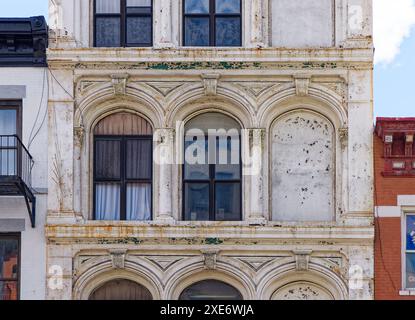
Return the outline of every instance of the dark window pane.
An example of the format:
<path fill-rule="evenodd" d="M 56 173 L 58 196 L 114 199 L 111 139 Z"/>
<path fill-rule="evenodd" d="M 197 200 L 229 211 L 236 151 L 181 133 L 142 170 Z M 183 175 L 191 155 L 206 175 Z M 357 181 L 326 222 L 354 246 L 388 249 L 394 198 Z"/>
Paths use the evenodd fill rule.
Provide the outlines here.
<path fill-rule="evenodd" d="M 205 13 L 209 13 L 209 0 L 185 0 L 185 13 L 188 14 L 192 13 L 195 14 Z"/>
<path fill-rule="evenodd" d="M 192 180 L 204 180 L 209 179 L 208 149 L 208 142 L 203 135 L 197 141 L 193 141 L 192 137 L 186 137 L 185 146 L 185 179 Z M 202 154 L 197 154 L 200 152 Z"/>
<path fill-rule="evenodd" d="M 120 210 L 121 188 L 119 184 L 104 183 L 100 183 L 96 185 L 95 196 L 95 220 L 102 220 L 113 221 L 120 220 Z"/>
<path fill-rule="evenodd" d="M 0 301 L 5 300 L 5 301 L 16 300 L 18 299 L 17 289 L 17 285 L 18 285 L 17 281 L 0 281 Z"/>
<path fill-rule="evenodd" d="M 241 25 L 240 18 L 230 17 L 217 17 L 216 20 L 216 46 L 241 46 Z"/>
<path fill-rule="evenodd" d="M 120 153 L 121 148 L 119 140 L 97 140 L 96 143 L 96 152 L 95 156 L 96 170 L 96 178 L 101 179 L 119 179 L 121 175 L 120 164 Z"/>
<path fill-rule="evenodd" d="M 216 13 L 240 13 L 240 0 L 216 0 Z"/>
<path fill-rule="evenodd" d="M 115 47 L 120 46 L 120 18 L 116 17 L 96 17 L 96 47 Z"/>
<path fill-rule="evenodd" d="M 17 124 L 17 111 L 12 109 L 2 109 L 4 110 L 0 110 L 0 135 L 13 135 L 17 133 L 16 122 Z"/>
<path fill-rule="evenodd" d="M 0 239 L 0 279 L 6 279 L 10 280 L 13 279 L 17 279 L 18 275 L 18 256 L 19 250 L 18 245 L 18 241 L 14 239 Z"/>
<path fill-rule="evenodd" d="M 209 184 L 187 183 L 185 185 L 185 220 L 190 221 L 209 221 Z"/>
<path fill-rule="evenodd" d="M 120 0 L 96 0 L 96 13 L 103 14 L 120 13 Z"/>
<path fill-rule="evenodd" d="M 143 44 L 150 45 L 152 41 L 152 37 L 151 28 L 152 21 L 151 17 L 127 17 L 127 42 L 129 45 L 138 44 Z"/>
<path fill-rule="evenodd" d="M 240 206 L 241 200 L 240 183 L 217 183 L 215 192 L 216 202 L 215 208 L 216 212 L 216 221 L 237 221 L 241 219 L 241 213 Z"/>
<path fill-rule="evenodd" d="M 232 180 L 240 178 L 240 147 L 239 136 L 235 136 L 233 137 L 221 137 L 217 139 L 216 159 L 215 174 L 215 178 L 219 180 Z"/>
<path fill-rule="evenodd" d="M 127 7 L 127 11 L 126 9 L 127 14 L 131 14 L 146 15 L 151 15 L 152 11 L 152 8 L 150 7 Z"/>
<path fill-rule="evenodd" d="M 407 289 L 415 289 L 415 253 L 410 253 L 406 254 L 406 285 Z"/>
<path fill-rule="evenodd" d="M 185 46 L 209 46 L 209 18 L 191 17 L 185 17 Z"/>
<path fill-rule="evenodd" d="M 152 199 L 151 184 L 135 183 L 127 184 L 126 205 L 126 221 L 147 221 L 151 220 L 151 203 Z"/>
<path fill-rule="evenodd" d="M 415 252 L 415 215 L 409 215 L 408 214 L 406 223 L 407 225 L 407 233 L 406 231 L 407 237 L 407 250 L 414 250 Z"/>
<path fill-rule="evenodd" d="M 152 175 L 152 141 L 148 140 L 127 140 L 126 145 L 126 167 L 127 179 L 151 179 Z"/>
<path fill-rule="evenodd" d="M 192 285 L 183 291 L 183 292 L 180 296 L 179 300 L 195 300 L 193 301 L 202 300 L 208 300 L 212 301 L 223 300 L 243 300 L 243 298 L 239 291 L 230 285 L 216 280 L 205 280 Z"/>

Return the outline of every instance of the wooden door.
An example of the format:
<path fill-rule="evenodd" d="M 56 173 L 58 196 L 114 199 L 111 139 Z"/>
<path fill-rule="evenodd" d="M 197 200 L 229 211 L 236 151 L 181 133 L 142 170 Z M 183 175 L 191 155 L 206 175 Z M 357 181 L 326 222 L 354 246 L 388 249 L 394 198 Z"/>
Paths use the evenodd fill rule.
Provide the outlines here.
<path fill-rule="evenodd" d="M 154 300 L 149 290 L 143 286 L 139 284 L 129 280 L 119 279 L 113 280 L 106 283 L 97 289 L 90 295 L 89 300 Z"/>

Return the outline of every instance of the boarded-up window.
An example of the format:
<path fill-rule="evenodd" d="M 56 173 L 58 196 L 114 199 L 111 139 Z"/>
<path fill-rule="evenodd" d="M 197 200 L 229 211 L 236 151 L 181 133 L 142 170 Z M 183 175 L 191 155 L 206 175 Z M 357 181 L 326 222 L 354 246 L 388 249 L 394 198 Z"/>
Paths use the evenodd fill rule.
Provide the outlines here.
<path fill-rule="evenodd" d="M 276 47 L 288 47 L 292 48 L 315 47 L 331 47 L 334 43 L 334 0 L 272 0 L 271 20 L 272 22 L 272 45 Z"/>
<path fill-rule="evenodd" d="M 272 208 L 273 220 L 282 221 L 329 221 L 334 219 L 334 180 L 335 166 L 334 155 L 335 150 L 334 141 L 334 130 L 332 124 L 324 117 L 316 113 L 305 111 L 298 111 L 287 114 L 276 120 L 271 130 L 272 156 L 271 162 L 272 178 Z"/>

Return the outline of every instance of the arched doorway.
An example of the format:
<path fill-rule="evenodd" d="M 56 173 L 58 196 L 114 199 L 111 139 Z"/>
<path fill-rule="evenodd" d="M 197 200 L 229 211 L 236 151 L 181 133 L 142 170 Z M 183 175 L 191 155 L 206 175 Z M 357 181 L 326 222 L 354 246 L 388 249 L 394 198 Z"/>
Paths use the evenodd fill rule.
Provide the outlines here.
<path fill-rule="evenodd" d="M 142 285 L 132 281 L 124 279 L 118 279 L 107 282 L 93 291 L 91 295 L 89 296 L 89 300 L 153 300 L 152 295 L 148 289 Z"/>
<path fill-rule="evenodd" d="M 241 293 L 237 289 L 230 285 L 221 281 L 215 280 L 205 280 L 193 284 L 185 289 L 180 295 L 179 300 L 239 300 L 243 300 Z"/>

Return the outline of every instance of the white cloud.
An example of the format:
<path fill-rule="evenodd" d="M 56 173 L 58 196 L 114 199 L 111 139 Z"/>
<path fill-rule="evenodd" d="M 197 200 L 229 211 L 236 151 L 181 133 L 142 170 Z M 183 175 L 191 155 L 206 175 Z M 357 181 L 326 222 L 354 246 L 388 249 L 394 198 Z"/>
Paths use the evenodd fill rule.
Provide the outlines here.
<path fill-rule="evenodd" d="M 395 58 L 399 53 L 402 42 L 410 35 L 411 29 L 415 24 L 415 0 L 373 0 L 374 12 L 374 40 L 376 49 L 375 58 L 375 63 L 382 64 L 388 64 L 393 62 Z"/>

